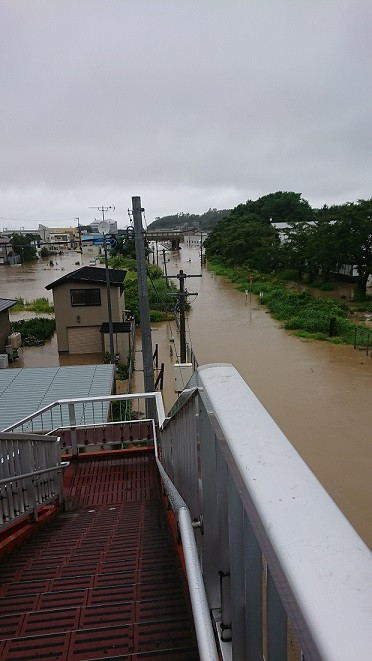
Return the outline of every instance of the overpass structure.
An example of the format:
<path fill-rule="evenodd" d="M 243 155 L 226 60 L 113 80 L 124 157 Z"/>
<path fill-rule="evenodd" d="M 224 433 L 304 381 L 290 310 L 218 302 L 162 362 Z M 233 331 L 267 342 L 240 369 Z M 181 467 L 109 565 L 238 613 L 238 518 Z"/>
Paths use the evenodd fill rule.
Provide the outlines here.
<path fill-rule="evenodd" d="M 0 436 L 0 654 L 1 661 L 58 660 L 199 661 L 352 661 L 371 657 L 372 633 L 370 616 L 372 563 L 370 551 L 232 365 L 214 364 L 199 367 L 166 418 L 160 392 L 60 399 L 4 429 Z M 154 419 L 145 419 L 142 413 L 146 399 L 154 400 Z"/>
<path fill-rule="evenodd" d="M 149 230 L 146 232 L 146 236 L 149 241 L 161 242 L 162 243 L 167 242 L 171 243 L 172 250 L 179 250 L 180 246 L 180 242 L 184 241 L 184 232 L 180 230 L 164 230 L 160 229 L 158 230 Z"/>

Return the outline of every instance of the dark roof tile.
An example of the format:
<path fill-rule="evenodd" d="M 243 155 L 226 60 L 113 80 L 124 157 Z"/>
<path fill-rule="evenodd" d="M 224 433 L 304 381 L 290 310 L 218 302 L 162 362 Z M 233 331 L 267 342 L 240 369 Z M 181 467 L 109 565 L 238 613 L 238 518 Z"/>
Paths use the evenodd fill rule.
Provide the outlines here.
<path fill-rule="evenodd" d="M 72 281 L 73 282 L 106 283 L 106 269 L 104 268 L 86 266 L 67 274 L 51 283 L 46 286 L 47 290 L 53 289 L 66 282 Z M 109 269 L 109 278 L 112 285 L 121 286 L 124 280 L 127 272 L 128 271 L 119 269 Z"/>
<path fill-rule="evenodd" d="M 8 299 L 0 298 L 0 312 L 2 312 L 6 310 L 16 304 L 17 301 L 13 299 Z"/>

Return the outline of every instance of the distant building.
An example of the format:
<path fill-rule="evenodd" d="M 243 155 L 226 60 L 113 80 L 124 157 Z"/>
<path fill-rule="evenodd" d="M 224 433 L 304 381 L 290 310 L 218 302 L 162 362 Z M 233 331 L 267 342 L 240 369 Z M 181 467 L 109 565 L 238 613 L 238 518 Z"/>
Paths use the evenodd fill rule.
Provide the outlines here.
<path fill-rule="evenodd" d="M 40 223 L 37 231 L 40 238 L 40 247 L 46 248 L 51 252 L 58 252 L 66 250 L 76 249 L 79 245 L 79 234 L 77 229 L 72 227 L 66 228 L 51 228 L 41 224 Z"/>
<path fill-rule="evenodd" d="M 4 236 L 0 236 L 0 265 L 13 265 L 21 262 L 21 260 L 19 255 L 14 252 L 11 238 Z"/>
<path fill-rule="evenodd" d="M 107 301 L 106 272 L 105 268 L 86 266 L 67 274 L 46 286 L 47 290 L 53 291 L 58 349 L 59 353 L 79 354 L 86 353 L 102 353 L 109 352 L 108 306 Z M 114 352 L 119 355 L 119 362 L 127 363 L 129 348 L 131 324 L 125 320 L 125 312 L 123 284 L 126 274 L 126 270 L 109 269 L 112 317 L 114 332 Z"/>

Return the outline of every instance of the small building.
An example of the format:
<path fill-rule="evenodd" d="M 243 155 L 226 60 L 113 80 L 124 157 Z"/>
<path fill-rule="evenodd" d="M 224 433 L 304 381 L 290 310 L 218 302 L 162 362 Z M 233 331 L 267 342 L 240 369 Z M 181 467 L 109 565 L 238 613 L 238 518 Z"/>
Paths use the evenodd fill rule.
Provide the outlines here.
<path fill-rule="evenodd" d="M 11 326 L 9 318 L 9 310 L 12 306 L 16 304 L 16 300 L 0 298 L 0 354 L 3 354 L 5 351 L 5 347 L 8 343 L 8 338 L 11 333 Z"/>
<path fill-rule="evenodd" d="M 98 257 L 104 254 L 103 239 L 102 235 L 89 234 L 81 236 L 81 247 L 82 255 L 94 258 Z"/>
<path fill-rule="evenodd" d="M 86 266 L 67 274 L 46 286 L 46 290 L 52 290 L 54 303 L 58 349 L 59 353 L 66 354 L 99 353 L 103 354 L 109 351 L 108 306 L 107 298 L 106 269 L 92 266 Z M 127 363 L 130 347 L 130 323 L 125 323 L 125 311 L 123 287 L 126 270 L 109 269 L 111 307 L 114 330 L 114 351 L 121 363 Z"/>
<path fill-rule="evenodd" d="M 20 263 L 20 256 L 14 252 L 11 237 L 1 236 L 0 239 L 0 265 L 12 265 Z"/>

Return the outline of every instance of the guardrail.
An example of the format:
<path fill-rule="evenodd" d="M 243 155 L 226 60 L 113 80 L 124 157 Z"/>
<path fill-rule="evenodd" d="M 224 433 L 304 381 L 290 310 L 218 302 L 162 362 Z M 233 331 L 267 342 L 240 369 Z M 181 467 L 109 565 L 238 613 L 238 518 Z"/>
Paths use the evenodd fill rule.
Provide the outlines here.
<path fill-rule="evenodd" d="M 371 555 L 368 548 L 231 364 L 200 367 L 196 375 L 196 389 L 189 392 L 173 417 L 165 422 L 161 435 L 159 451 L 164 468 L 189 508 L 192 517 L 204 533 L 195 532 L 209 607 L 213 614 L 222 649 L 229 649 L 233 659 L 287 659 L 289 631 L 294 632 L 294 638 L 306 660 L 315 659 L 344 661 L 369 658 L 372 647 L 369 607 L 371 596 Z"/>
<path fill-rule="evenodd" d="M 103 449 L 110 444 L 118 445 L 139 440 L 154 440 L 155 436 L 154 420 L 144 419 L 143 406 L 143 401 L 151 399 L 155 401 L 157 417 L 157 424 L 161 427 L 165 418 L 164 408 L 161 393 L 157 392 L 148 393 L 79 398 L 58 400 L 13 424 L 4 430 L 4 432 L 22 432 L 48 434 L 60 434 L 62 442 L 63 449 L 71 448 L 72 454 L 77 454 L 78 449 L 90 445 L 96 445 Z"/>
<path fill-rule="evenodd" d="M 14 433 L 0 433 L 0 527 L 1 531 L 19 519 L 28 515 L 37 521 L 39 508 L 51 502 L 61 503 L 63 498 L 63 469 L 69 464 L 61 461 L 60 441 L 57 437 L 34 435 L 26 435 L 18 436 Z"/>

